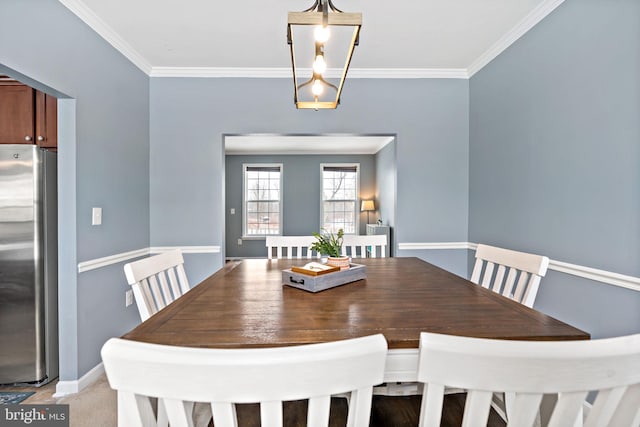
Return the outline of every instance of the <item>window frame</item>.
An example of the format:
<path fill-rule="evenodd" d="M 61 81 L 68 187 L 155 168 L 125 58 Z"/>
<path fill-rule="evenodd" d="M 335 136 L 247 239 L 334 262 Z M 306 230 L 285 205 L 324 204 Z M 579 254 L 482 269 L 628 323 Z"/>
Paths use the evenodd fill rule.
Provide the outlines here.
<path fill-rule="evenodd" d="M 267 236 L 282 235 L 283 231 L 283 179 L 284 172 L 283 163 L 243 163 L 243 175 L 242 212 L 242 240 L 265 240 Z M 279 232 L 275 234 L 248 234 L 248 228 L 247 189 L 247 176 L 248 168 L 253 168 L 272 168 L 276 167 L 279 168 L 280 175 L 279 184 Z M 264 202 L 274 202 L 269 199 Z"/>
<path fill-rule="evenodd" d="M 360 163 L 355 162 L 351 163 L 320 163 L 320 193 L 319 197 L 320 201 L 320 222 L 319 226 L 321 230 L 325 226 L 324 221 L 324 175 L 325 167 L 345 167 L 351 168 L 355 167 L 356 171 L 356 178 L 355 189 L 356 191 L 354 200 L 354 215 L 355 221 L 353 234 L 345 232 L 345 234 L 352 234 L 356 235 L 359 234 L 360 224 L 360 218 L 358 207 L 358 203 L 360 195 Z M 346 199 L 343 201 L 351 201 L 351 199 Z"/>

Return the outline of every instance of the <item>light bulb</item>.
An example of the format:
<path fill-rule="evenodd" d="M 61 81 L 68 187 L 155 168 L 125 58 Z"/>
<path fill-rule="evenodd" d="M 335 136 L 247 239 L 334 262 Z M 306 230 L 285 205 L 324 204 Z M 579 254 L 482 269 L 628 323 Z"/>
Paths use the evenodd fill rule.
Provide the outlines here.
<path fill-rule="evenodd" d="M 317 55 L 313 64 L 313 69 L 316 74 L 321 74 L 325 72 L 327 67 L 327 65 L 324 59 L 324 55 Z"/>
<path fill-rule="evenodd" d="M 319 96 L 323 93 L 323 89 L 324 89 L 322 84 L 319 80 L 315 80 L 314 84 L 312 86 L 312 91 L 313 95 L 318 96 Z"/>
<path fill-rule="evenodd" d="M 329 27 L 317 26 L 314 31 L 314 36 L 316 41 L 320 43 L 324 43 L 329 39 L 330 33 Z"/>

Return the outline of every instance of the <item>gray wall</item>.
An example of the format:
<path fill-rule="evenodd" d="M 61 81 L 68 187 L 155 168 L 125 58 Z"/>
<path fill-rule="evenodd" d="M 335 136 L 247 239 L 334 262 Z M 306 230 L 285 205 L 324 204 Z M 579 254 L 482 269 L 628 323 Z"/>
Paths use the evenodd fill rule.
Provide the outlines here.
<path fill-rule="evenodd" d="M 371 219 L 372 224 L 380 218 L 384 225 L 390 226 L 390 252 L 391 256 L 395 255 L 394 231 L 396 212 L 396 196 L 397 192 L 396 181 L 397 172 L 396 163 L 396 145 L 394 140 L 376 153 L 376 192 L 375 196 L 376 202 L 376 217 Z"/>
<path fill-rule="evenodd" d="M 307 235 L 320 230 L 320 164 L 325 163 L 359 163 L 359 198 L 372 198 L 375 193 L 375 163 L 374 155 L 276 155 L 227 155 L 225 168 L 226 174 L 225 204 L 226 208 L 225 220 L 226 224 L 226 257 L 266 257 L 265 239 L 244 240 L 242 245 L 237 245 L 237 240 L 242 237 L 243 166 L 244 163 L 281 163 L 283 167 L 283 235 Z M 359 213 L 360 234 L 365 234 L 366 213 Z M 236 215 L 230 215 L 230 208 L 235 208 Z"/>
<path fill-rule="evenodd" d="M 222 245 L 225 240 L 224 219 L 224 169 L 223 134 L 272 134 L 359 134 L 396 135 L 397 199 L 395 236 L 397 242 L 466 241 L 468 218 L 468 117 L 469 105 L 467 80 L 443 79 L 388 80 L 352 79 L 345 85 L 341 104 L 337 110 L 323 111 L 296 110 L 292 100 L 291 83 L 288 79 L 180 78 L 151 78 L 151 245 Z M 222 266 L 222 254 L 210 254 L 210 264 L 198 272 L 202 278 Z M 466 272 L 466 257 L 461 257 L 451 264 Z M 433 255 L 426 251 L 423 255 L 428 260 Z M 417 255 L 407 250 L 408 257 Z"/>
<path fill-rule="evenodd" d="M 81 274 L 77 274 L 77 263 L 83 261 L 149 246 L 149 78 L 58 2 L 50 0 L 3 0 L 0 4 L 0 70 L 58 96 L 64 95 L 69 98 L 60 103 L 59 173 L 60 329 L 60 379 L 74 381 L 100 362 L 99 350 L 107 338 L 120 335 L 135 325 L 139 320 L 135 306 L 124 308 L 126 284 L 121 265 Z M 90 226 L 91 209 L 94 205 L 103 208 L 103 225 Z"/>
<path fill-rule="evenodd" d="M 548 255 L 552 259 L 636 276 L 640 275 L 640 58 L 640 1 L 568 0 L 470 80 L 470 240 Z M 596 337 L 640 332 L 640 293 L 552 272 L 543 280 L 535 307 L 584 329 Z"/>

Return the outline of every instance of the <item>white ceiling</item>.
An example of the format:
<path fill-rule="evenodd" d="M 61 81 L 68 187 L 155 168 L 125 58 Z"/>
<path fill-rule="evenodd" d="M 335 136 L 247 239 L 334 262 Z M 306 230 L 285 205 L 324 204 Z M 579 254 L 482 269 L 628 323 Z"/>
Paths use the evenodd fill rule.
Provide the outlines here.
<path fill-rule="evenodd" d="M 211 75 L 259 75 L 281 77 L 278 73 L 290 69 L 290 59 L 286 38 L 287 11 L 303 11 L 312 4 L 313 0 L 228 0 L 224 2 L 211 0 L 59 0 L 149 75 L 194 75 L 205 70 Z M 362 12 L 363 18 L 360 45 L 356 48 L 350 70 L 350 76 L 385 77 L 469 77 L 559 5 L 564 0 L 399 0 L 393 1 L 367 0 L 335 0 L 336 6 L 346 12 Z"/>

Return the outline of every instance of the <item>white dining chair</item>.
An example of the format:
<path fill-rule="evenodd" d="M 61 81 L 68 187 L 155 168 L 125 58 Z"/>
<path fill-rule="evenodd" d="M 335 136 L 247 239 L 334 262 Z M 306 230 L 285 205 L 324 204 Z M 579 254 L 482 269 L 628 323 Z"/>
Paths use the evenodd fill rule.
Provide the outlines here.
<path fill-rule="evenodd" d="M 146 320 L 151 316 L 188 291 L 190 287 L 184 268 L 184 260 L 180 250 L 174 250 L 146 258 L 123 265 L 127 281 L 131 285 L 142 322 Z"/>
<path fill-rule="evenodd" d="M 101 352 L 109 385 L 118 392 L 118 426 L 155 427 L 156 418 L 148 396 L 153 396 L 163 402 L 170 426 L 190 426 L 191 402 L 210 402 L 215 427 L 237 427 L 235 403 L 260 403 L 261 425 L 265 427 L 282 427 L 282 407 L 284 401 L 308 399 L 308 411 L 307 422 L 309 426 L 328 426 L 331 394 L 350 392 L 347 426 L 368 427 L 372 400 L 372 386 L 382 382 L 387 354 L 387 342 L 381 334 L 334 342 L 274 348 L 231 349 L 192 348 L 152 344 L 113 338 L 104 345 Z"/>
<path fill-rule="evenodd" d="M 476 260 L 471 277 L 471 281 L 521 303 L 531 308 L 535 301 L 541 279 L 546 273 L 549 263 L 549 257 L 510 250 L 487 245 L 478 244 L 475 255 Z"/>
<path fill-rule="evenodd" d="M 365 258 L 369 257 L 373 258 L 380 257 L 386 257 L 387 235 L 344 235 L 343 242 L 342 255 L 351 257 L 352 258 Z"/>
<path fill-rule="evenodd" d="M 486 426 L 493 392 L 512 392 L 515 398 L 509 413 L 508 426 L 532 426 L 539 421 L 551 427 L 579 426 L 583 420 L 585 427 L 603 426 L 616 427 L 640 426 L 640 334 L 621 337 L 586 341 L 517 341 L 474 338 L 427 333 L 421 333 L 418 378 L 424 385 L 419 427 L 440 427 L 445 387 L 461 388 L 467 391 L 463 417 L 463 427 Z M 547 419 L 539 414 L 544 395 L 553 395 L 558 398 Z M 581 418 L 586 399 L 590 392 L 597 393 L 591 409 Z"/>
<path fill-rule="evenodd" d="M 289 259 L 304 259 L 320 258 L 320 255 L 311 250 L 310 247 L 316 239 L 311 235 L 309 236 L 267 236 L 266 239 L 267 255 L 268 259 L 280 259 L 284 258 Z"/>

